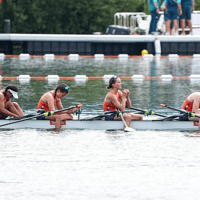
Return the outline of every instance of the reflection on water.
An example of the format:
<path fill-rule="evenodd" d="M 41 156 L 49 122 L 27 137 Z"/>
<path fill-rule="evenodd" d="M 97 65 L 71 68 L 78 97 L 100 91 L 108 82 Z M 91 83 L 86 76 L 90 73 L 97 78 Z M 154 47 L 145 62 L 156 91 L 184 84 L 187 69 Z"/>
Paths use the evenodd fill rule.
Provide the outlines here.
<path fill-rule="evenodd" d="M 79 59 L 79 61 L 71 61 L 67 59 L 56 59 L 53 61 L 46 62 L 45 60 L 37 58 L 26 61 L 21 61 L 15 58 L 9 59 L 2 61 L 1 70 L 2 76 L 9 76 L 30 75 L 31 77 L 40 76 L 45 77 L 48 75 L 57 75 L 61 77 L 66 76 L 84 75 L 88 76 L 102 76 L 106 74 L 114 74 L 120 76 L 131 76 L 135 74 L 140 74 L 145 76 L 158 77 L 158 76 L 170 74 L 174 76 L 187 76 L 200 73 L 197 66 L 197 60 L 187 57 L 183 57 L 176 59 L 161 58 L 157 56 L 153 59 L 145 59 L 141 58 L 131 59 L 125 62 L 120 61 L 117 59 L 108 58 L 101 61 L 91 58 L 83 59 Z M 36 110 L 37 104 L 41 95 L 47 91 L 54 89 L 59 83 L 64 82 L 70 86 L 70 93 L 62 101 L 63 105 L 67 107 L 73 104 L 80 103 L 84 105 L 82 110 L 89 111 L 101 111 L 102 109 L 103 100 L 107 92 L 106 87 L 106 83 L 102 80 L 91 80 L 84 83 L 73 81 L 36 81 L 31 80 L 27 82 L 11 81 L 1 81 L 1 88 L 5 87 L 9 84 L 16 84 L 20 90 L 18 103 L 22 106 L 23 110 L 27 112 Z M 134 107 L 145 108 L 159 110 L 162 112 L 170 112 L 170 111 L 159 107 L 159 103 L 163 103 L 180 108 L 186 96 L 187 96 L 192 92 L 198 90 L 199 84 L 195 81 L 190 81 L 185 79 L 166 81 L 158 79 L 151 81 L 135 81 L 122 81 L 123 83 L 122 89 L 128 88 L 131 93 L 131 99 Z"/>

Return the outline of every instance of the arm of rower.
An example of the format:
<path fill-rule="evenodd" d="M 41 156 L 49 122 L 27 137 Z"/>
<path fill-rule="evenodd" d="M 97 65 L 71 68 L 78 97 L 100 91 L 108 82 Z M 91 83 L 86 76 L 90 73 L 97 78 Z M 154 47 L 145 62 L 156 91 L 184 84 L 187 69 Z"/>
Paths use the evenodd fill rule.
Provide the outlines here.
<path fill-rule="evenodd" d="M 54 104 L 54 98 L 48 94 L 47 98 L 46 96 L 47 100 L 47 103 L 50 111 L 55 111 L 56 110 Z"/>
<path fill-rule="evenodd" d="M 71 114 L 76 112 L 81 108 L 74 108 L 76 109 L 72 109 L 65 111 L 64 111 L 59 114 L 65 114 L 63 113 Z M 60 99 L 56 102 L 56 106 L 58 110 L 64 109 L 63 108 L 63 106 Z"/>
<path fill-rule="evenodd" d="M 64 109 L 63 108 L 63 106 L 60 99 L 58 99 L 57 103 L 56 101 L 56 106 L 58 110 Z"/>
<path fill-rule="evenodd" d="M 58 99 L 56 103 L 56 106 L 58 110 L 64 109 L 63 108 L 63 106 L 60 99 Z M 60 112 L 60 114 L 69 113 L 68 111 L 62 111 L 64 112 Z"/>
<path fill-rule="evenodd" d="M 199 110 L 197 109 L 199 109 L 200 101 L 200 97 L 195 97 L 194 100 L 192 111 L 193 112 L 195 112 L 195 114 L 200 114 Z"/>
<path fill-rule="evenodd" d="M 126 106 L 129 108 L 133 107 L 132 106 L 131 99 L 130 101 L 129 95 L 130 93 L 128 89 L 124 90 L 127 92 L 126 101 Z"/>
<path fill-rule="evenodd" d="M 4 100 L 4 98 L 1 94 L 0 99 L 0 112 L 8 116 L 14 117 L 18 117 L 19 116 L 15 114 L 10 112 L 9 110 L 5 109 Z"/>

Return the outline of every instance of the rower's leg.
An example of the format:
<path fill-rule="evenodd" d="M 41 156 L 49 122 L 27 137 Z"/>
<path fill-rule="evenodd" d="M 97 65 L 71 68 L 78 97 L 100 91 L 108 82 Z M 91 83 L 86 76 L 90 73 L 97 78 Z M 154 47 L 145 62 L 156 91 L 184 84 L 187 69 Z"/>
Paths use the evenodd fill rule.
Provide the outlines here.
<path fill-rule="evenodd" d="M 13 103 L 13 104 L 18 112 L 20 116 L 24 116 L 24 114 L 18 103 L 14 102 Z"/>
<path fill-rule="evenodd" d="M 143 120 L 143 116 L 138 114 L 129 113 L 129 114 L 131 117 L 131 119 L 132 121 L 137 120 Z"/>
<path fill-rule="evenodd" d="M 22 109 L 19 113 L 17 108 L 20 108 L 18 104 L 19 103 L 13 102 L 9 102 L 11 101 L 7 102 L 6 101 L 5 108 L 7 109 L 12 113 L 13 113 L 19 116 L 23 116 L 24 115 L 22 111 Z"/>
<path fill-rule="evenodd" d="M 128 127 L 130 127 L 131 117 L 129 114 L 123 114 L 124 121 L 125 121 Z M 124 128 L 127 128 L 125 126 L 124 124 Z"/>
<path fill-rule="evenodd" d="M 61 127 L 61 125 L 62 121 L 67 120 L 72 120 L 73 118 L 74 117 L 70 114 L 64 114 L 58 115 L 60 114 L 55 114 L 51 116 L 47 116 L 46 119 L 50 120 L 55 121 L 55 129 L 59 130 Z"/>
<path fill-rule="evenodd" d="M 61 127 L 62 120 L 62 116 L 60 115 L 53 115 L 51 116 L 47 116 L 46 119 L 49 120 L 55 121 L 55 129 L 60 129 Z"/>

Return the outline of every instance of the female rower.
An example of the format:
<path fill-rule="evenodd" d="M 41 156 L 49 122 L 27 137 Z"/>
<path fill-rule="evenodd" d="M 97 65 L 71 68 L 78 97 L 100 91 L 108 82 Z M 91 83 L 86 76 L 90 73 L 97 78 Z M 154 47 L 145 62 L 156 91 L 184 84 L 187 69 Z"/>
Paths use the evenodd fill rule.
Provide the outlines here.
<path fill-rule="evenodd" d="M 24 116 L 23 112 L 18 103 L 16 102 L 11 102 L 11 100 L 13 97 L 17 99 L 18 99 L 18 89 L 17 87 L 13 85 L 10 85 L 5 88 L 5 89 L 0 91 L 0 119 L 4 119 L 8 117 L 9 116 L 13 117 L 17 117 Z"/>
<path fill-rule="evenodd" d="M 61 98 L 63 98 L 68 94 L 69 88 L 66 84 L 61 84 L 57 86 L 56 89 L 45 93 L 40 99 L 37 109 L 38 109 L 38 112 L 45 111 L 54 111 L 56 110 L 55 107 L 56 106 L 58 110 L 64 109 L 63 108 L 61 101 Z M 72 109 L 65 111 L 61 111 L 63 112 L 52 114 L 54 115 L 38 118 L 39 119 L 46 119 L 50 120 L 55 121 L 55 128 L 60 130 L 62 121 L 67 120 L 72 120 L 73 118 L 72 113 L 76 113 L 80 108 L 74 108 L 76 109 Z"/>
<path fill-rule="evenodd" d="M 124 112 L 125 108 L 126 107 L 131 108 L 131 101 L 129 97 L 129 95 L 130 93 L 128 89 L 123 90 L 123 92 L 120 91 L 122 85 L 120 77 L 114 76 L 109 80 L 109 86 L 107 86 L 107 89 L 111 89 L 112 90 L 108 92 L 104 100 L 104 103 L 103 108 L 104 112 L 109 111 L 117 111 L 118 108 L 121 112 Z M 141 115 L 137 114 L 129 113 L 127 113 L 122 115 L 128 127 L 130 127 L 130 122 L 133 120 L 143 120 L 143 118 Z M 105 120 L 121 120 L 121 118 L 116 115 L 108 119 Z M 119 102 L 121 99 L 121 103 Z"/>

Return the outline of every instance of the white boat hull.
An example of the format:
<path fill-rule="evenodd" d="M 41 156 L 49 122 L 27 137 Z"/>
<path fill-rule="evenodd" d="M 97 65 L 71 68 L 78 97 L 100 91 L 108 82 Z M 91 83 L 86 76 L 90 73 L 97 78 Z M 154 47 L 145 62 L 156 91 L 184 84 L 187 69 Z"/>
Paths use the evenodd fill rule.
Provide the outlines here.
<path fill-rule="evenodd" d="M 187 121 L 158 121 L 145 120 L 141 121 L 132 121 L 130 127 L 137 130 L 179 130 L 183 131 L 192 130 L 198 130 L 198 124 L 197 122 Z M 123 128 L 123 122 L 121 121 L 108 121 L 98 120 L 90 121 L 72 120 L 68 120 L 70 121 L 65 121 L 63 125 L 60 127 L 63 129 L 75 129 L 106 130 L 122 130 Z M 36 120 L 32 119 L 34 120 L 29 120 L 8 125 L 0 127 L 0 129 L 22 129 L 26 128 L 31 129 L 51 129 L 55 128 L 54 122 L 52 122 L 48 120 Z M 15 122 L 15 120 L 0 120 L 0 125 L 4 124 L 6 123 Z"/>

